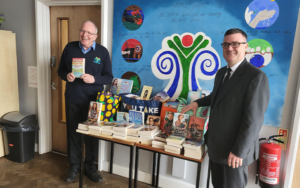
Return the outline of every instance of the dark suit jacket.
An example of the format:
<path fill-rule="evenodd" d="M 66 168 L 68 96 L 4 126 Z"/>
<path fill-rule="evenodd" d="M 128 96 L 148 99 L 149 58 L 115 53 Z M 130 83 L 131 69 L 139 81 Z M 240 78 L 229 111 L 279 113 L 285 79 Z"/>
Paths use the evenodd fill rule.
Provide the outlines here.
<path fill-rule="evenodd" d="M 197 100 L 198 106 L 211 106 L 211 110 L 208 130 L 205 137 L 208 148 L 209 158 L 214 162 L 222 164 L 228 164 L 228 157 L 230 152 L 243 159 L 243 166 L 248 165 L 258 158 L 259 150 L 259 133 L 264 120 L 264 113 L 266 112 L 269 101 L 270 95 L 268 79 L 264 72 L 249 63 L 245 60 L 240 65 L 223 88 L 221 92 L 217 91 L 224 77 L 227 68 L 223 67 L 217 72 L 212 93 L 208 96 Z"/>

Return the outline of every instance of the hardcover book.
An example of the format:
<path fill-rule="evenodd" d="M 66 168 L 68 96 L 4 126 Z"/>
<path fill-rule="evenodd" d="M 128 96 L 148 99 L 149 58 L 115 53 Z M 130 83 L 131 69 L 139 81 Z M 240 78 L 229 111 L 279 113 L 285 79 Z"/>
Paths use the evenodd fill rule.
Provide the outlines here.
<path fill-rule="evenodd" d="M 137 123 L 142 124 L 144 124 L 144 112 L 137 111 L 131 110 L 129 110 L 129 122 Z"/>
<path fill-rule="evenodd" d="M 134 81 L 130 80 L 123 79 L 121 85 L 120 89 L 119 94 L 126 93 L 131 93 L 132 88 L 133 84 L 133 82 Z"/>
<path fill-rule="evenodd" d="M 152 98 L 151 99 L 151 100 L 156 101 L 164 102 L 168 100 L 169 98 L 170 100 L 169 94 L 168 96 L 167 92 L 163 91 L 161 91 Z"/>
<path fill-rule="evenodd" d="M 168 101 L 168 102 L 163 103 L 163 106 L 169 107 L 170 108 L 177 109 L 179 105 L 179 102 L 172 101 Z"/>
<path fill-rule="evenodd" d="M 174 113 L 172 112 L 166 111 L 164 121 L 163 133 L 164 131 L 167 135 L 171 135 L 172 133 L 173 125 L 174 117 Z"/>
<path fill-rule="evenodd" d="M 142 100 L 149 100 L 152 92 L 153 87 L 149 86 L 145 86 L 144 84 L 143 89 L 141 93 L 141 96 L 140 96 Z"/>
<path fill-rule="evenodd" d="M 187 132 L 189 116 L 188 114 L 176 113 L 174 113 L 173 131 L 173 135 L 178 136 L 185 137 L 187 136 Z"/>
<path fill-rule="evenodd" d="M 190 116 L 190 120 L 187 132 L 187 134 L 186 138 L 190 140 L 202 141 L 203 139 L 203 131 L 205 123 L 205 118 L 198 117 L 192 116 Z"/>
<path fill-rule="evenodd" d="M 85 74 L 85 58 L 72 58 L 72 72 L 76 78 L 80 78 L 82 74 Z"/>
<path fill-rule="evenodd" d="M 123 79 L 118 78 L 114 78 L 112 82 L 111 88 L 111 92 L 115 95 L 119 94 L 122 82 Z"/>
<path fill-rule="evenodd" d="M 160 126 L 160 116 L 158 116 L 148 115 L 146 123 L 146 125 L 159 126 Z"/>
<path fill-rule="evenodd" d="M 201 98 L 202 94 L 202 92 L 200 91 L 189 91 L 188 93 L 187 104 L 189 104 L 200 98 Z"/>
<path fill-rule="evenodd" d="M 116 121 L 122 121 L 129 122 L 129 113 L 127 112 L 117 112 Z"/>

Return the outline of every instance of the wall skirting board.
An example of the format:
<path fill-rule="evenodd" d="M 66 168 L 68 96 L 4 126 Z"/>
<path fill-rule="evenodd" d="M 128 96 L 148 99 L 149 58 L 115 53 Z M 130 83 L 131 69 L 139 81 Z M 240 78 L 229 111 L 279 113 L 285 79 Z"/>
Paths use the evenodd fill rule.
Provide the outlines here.
<path fill-rule="evenodd" d="M 195 188 L 195 185 L 178 180 L 163 176 L 159 176 L 159 187 L 164 188 L 183 188 L 181 187 L 190 188 Z M 128 178 L 129 176 L 129 169 L 128 167 L 124 167 L 116 164 L 113 164 L 113 174 L 119 175 Z M 150 184 L 152 183 L 152 174 L 147 173 L 140 171 L 138 171 L 138 181 Z M 108 172 L 110 163 L 109 161 L 103 161 L 103 170 Z M 134 179 L 134 168 L 132 172 L 133 173 L 132 176 Z M 205 188 L 203 187 L 198 187 L 201 188 Z"/>

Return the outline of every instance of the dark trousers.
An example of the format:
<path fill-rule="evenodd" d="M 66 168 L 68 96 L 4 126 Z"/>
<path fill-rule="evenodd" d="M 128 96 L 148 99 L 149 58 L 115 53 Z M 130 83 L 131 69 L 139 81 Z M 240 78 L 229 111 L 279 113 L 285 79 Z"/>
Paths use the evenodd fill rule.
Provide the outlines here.
<path fill-rule="evenodd" d="M 80 151 L 81 147 L 81 134 L 76 132 L 77 127 L 78 129 L 78 124 L 83 122 L 87 120 L 89 107 L 89 104 L 81 105 L 72 103 L 66 100 L 66 111 L 67 133 L 67 149 L 68 159 L 71 166 L 71 168 L 75 168 L 79 169 L 80 165 L 80 161 L 81 155 Z M 85 169 L 89 172 L 96 170 L 94 163 L 96 159 L 98 152 L 98 139 L 94 137 L 86 136 L 84 136 L 85 148 Z"/>
<path fill-rule="evenodd" d="M 216 163 L 210 160 L 210 166 L 211 170 L 212 182 L 214 188 L 245 188 L 247 184 L 248 178 L 248 166 L 244 166 L 236 168 L 232 168 L 227 165 Z"/>

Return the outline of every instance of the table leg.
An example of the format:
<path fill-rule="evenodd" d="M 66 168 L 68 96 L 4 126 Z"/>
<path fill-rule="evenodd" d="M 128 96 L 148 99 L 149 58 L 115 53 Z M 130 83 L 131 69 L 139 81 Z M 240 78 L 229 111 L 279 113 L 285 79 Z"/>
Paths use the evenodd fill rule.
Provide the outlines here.
<path fill-rule="evenodd" d="M 139 158 L 139 147 L 136 147 L 136 151 L 135 164 L 134 180 L 134 188 L 137 188 L 138 172 Z"/>
<path fill-rule="evenodd" d="M 155 186 L 155 174 L 156 160 L 156 152 L 153 152 L 153 161 L 152 166 L 153 164 L 152 169 L 152 182 L 151 186 Z"/>
<path fill-rule="evenodd" d="M 81 153 L 80 168 L 80 173 L 79 184 L 79 188 L 82 188 L 83 184 L 83 176 L 84 164 L 84 160 L 83 156 L 84 156 L 83 152 L 84 144 L 84 134 L 82 134 L 81 143 L 81 147 L 80 151 Z"/>
<path fill-rule="evenodd" d="M 130 155 L 129 170 L 129 188 L 132 188 L 132 175 L 133 161 L 133 150 L 134 146 L 130 146 Z"/>
<path fill-rule="evenodd" d="M 199 188 L 199 183 L 201 168 L 201 162 L 198 162 L 197 172 L 196 183 L 196 188 Z"/>
<path fill-rule="evenodd" d="M 158 153 L 158 157 L 157 166 L 157 171 L 156 175 L 157 173 L 156 182 L 156 186 L 154 187 L 158 187 L 159 181 L 159 177 L 160 163 L 160 159 L 161 155 L 162 154 Z"/>
<path fill-rule="evenodd" d="M 111 153 L 110 158 L 110 169 L 109 173 L 112 174 L 113 170 L 113 165 L 114 151 L 114 144 L 115 143 L 111 142 L 111 151 L 110 155 Z"/>
<path fill-rule="evenodd" d="M 208 171 L 207 184 L 207 188 L 209 188 L 210 180 L 210 160 L 208 166 Z"/>

